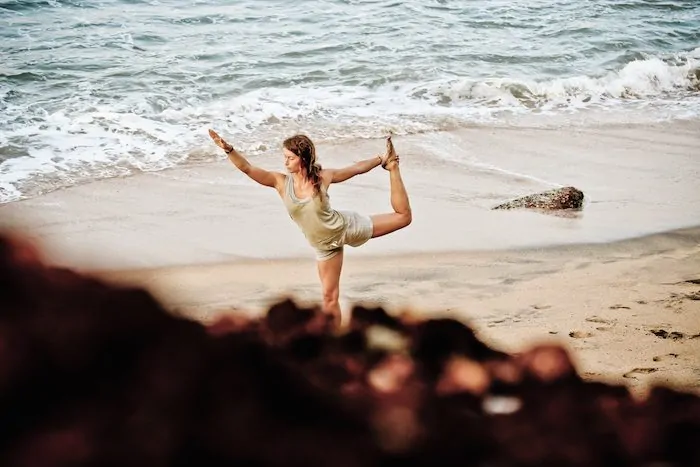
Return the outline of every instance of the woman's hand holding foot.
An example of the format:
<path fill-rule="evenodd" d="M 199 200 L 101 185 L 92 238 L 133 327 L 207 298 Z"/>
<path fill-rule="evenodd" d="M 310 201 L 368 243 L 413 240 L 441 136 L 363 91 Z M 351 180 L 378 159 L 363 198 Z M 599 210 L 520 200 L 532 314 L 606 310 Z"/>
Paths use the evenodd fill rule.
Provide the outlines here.
<path fill-rule="evenodd" d="M 394 148 L 393 143 L 390 135 L 386 140 L 387 149 L 381 164 L 385 170 L 391 170 L 398 165 L 399 161 L 399 157 Z"/>

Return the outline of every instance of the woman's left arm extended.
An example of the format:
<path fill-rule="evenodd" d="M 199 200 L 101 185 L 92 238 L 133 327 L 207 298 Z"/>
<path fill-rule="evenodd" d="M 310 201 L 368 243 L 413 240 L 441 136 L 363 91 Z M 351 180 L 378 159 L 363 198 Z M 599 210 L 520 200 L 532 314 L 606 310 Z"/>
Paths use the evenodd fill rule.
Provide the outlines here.
<path fill-rule="evenodd" d="M 382 162 L 382 157 L 378 155 L 372 158 L 364 160 L 343 168 L 337 169 L 324 169 L 323 172 L 326 172 L 326 177 L 330 178 L 330 183 L 338 183 L 343 182 L 357 175 L 369 172 L 371 170 L 379 166 Z"/>

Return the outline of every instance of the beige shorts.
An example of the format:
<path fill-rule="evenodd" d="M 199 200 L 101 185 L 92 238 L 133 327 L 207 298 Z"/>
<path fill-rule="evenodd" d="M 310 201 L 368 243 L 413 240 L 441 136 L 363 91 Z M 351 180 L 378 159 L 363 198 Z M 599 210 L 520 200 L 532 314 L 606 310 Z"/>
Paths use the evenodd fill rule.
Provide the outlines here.
<path fill-rule="evenodd" d="M 327 250 L 316 249 L 316 256 L 318 261 L 325 261 L 330 259 L 337 255 L 342 250 L 344 245 L 348 245 L 352 247 L 358 247 L 366 242 L 372 237 L 373 231 L 373 224 L 370 217 L 356 212 L 348 211 L 339 211 L 345 220 L 346 227 L 343 235 L 342 244 L 338 247 L 333 249 Z"/>

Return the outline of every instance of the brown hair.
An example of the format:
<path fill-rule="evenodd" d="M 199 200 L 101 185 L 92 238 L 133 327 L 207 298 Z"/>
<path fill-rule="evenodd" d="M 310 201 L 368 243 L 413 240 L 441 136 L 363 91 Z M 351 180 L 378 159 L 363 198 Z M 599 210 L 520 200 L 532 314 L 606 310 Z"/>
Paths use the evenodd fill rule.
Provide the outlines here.
<path fill-rule="evenodd" d="M 315 194 L 322 196 L 321 189 L 321 165 L 317 163 L 316 158 L 315 146 L 309 137 L 302 134 L 298 134 L 284 140 L 283 147 L 300 157 L 302 165 L 306 171 L 308 179 L 313 183 Z"/>

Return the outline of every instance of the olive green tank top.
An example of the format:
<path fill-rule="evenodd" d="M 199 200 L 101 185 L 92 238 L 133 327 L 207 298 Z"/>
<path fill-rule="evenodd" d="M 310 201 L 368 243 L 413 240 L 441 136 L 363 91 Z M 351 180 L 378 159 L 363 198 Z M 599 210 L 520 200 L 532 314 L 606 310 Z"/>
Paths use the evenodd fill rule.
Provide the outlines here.
<path fill-rule="evenodd" d="M 308 198 L 300 199 L 295 195 L 293 177 L 285 175 L 285 187 L 283 199 L 285 205 L 290 216 L 300 228 L 307 239 L 312 246 L 319 249 L 334 249 L 341 246 L 345 228 L 345 220 L 339 212 L 331 208 L 327 189 L 323 187 L 324 197 L 315 195 Z"/>

